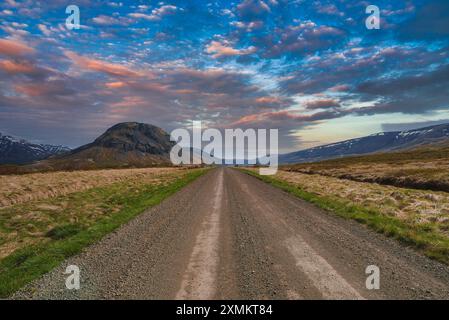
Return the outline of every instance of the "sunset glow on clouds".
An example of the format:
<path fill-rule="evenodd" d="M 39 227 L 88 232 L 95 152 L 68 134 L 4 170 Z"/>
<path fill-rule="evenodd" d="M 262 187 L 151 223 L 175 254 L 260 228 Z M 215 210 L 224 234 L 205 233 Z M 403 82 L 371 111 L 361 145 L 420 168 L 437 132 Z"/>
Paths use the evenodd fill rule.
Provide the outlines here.
<path fill-rule="evenodd" d="M 376 132 L 386 128 L 393 129 L 405 123 L 421 125 L 429 121 L 449 119 L 449 2 L 444 0 L 428 1 L 375 1 L 381 10 L 381 30 L 368 30 L 365 26 L 367 2 L 342 0 L 331 1 L 283 0 L 195 1 L 55 1 L 41 2 L 16 0 L 0 2 L 0 131 L 36 141 L 74 146 L 89 142 L 111 125 L 125 120 L 150 123 L 168 130 L 189 125 L 192 120 L 201 120 L 208 125 L 220 128 L 233 127 L 280 128 L 280 146 L 286 151 Z M 67 31 L 65 7 L 70 4 L 78 5 L 81 13 L 81 29 Z"/>

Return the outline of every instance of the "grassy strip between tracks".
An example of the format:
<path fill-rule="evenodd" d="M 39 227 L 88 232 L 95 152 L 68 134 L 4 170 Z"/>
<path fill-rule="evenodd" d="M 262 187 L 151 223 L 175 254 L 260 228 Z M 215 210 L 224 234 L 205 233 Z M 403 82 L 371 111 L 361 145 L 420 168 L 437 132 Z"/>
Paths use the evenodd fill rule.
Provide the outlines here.
<path fill-rule="evenodd" d="M 104 187 L 94 188 L 78 193 L 71 198 L 75 201 L 89 201 L 98 205 L 109 205 L 111 201 L 115 203 L 120 203 L 120 210 L 109 215 L 101 218 L 87 226 L 72 224 L 61 225 L 48 235 L 50 240 L 46 242 L 28 246 L 17 250 L 0 261 L 0 297 L 4 298 L 9 296 L 17 290 L 33 280 L 52 270 L 69 257 L 81 252 L 83 248 L 96 242 L 106 235 L 138 215 L 150 207 L 156 205 L 208 171 L 208 169 L 193 169 L 186 172 L 162 185 L 144 184 L 130 188 L 120 183 Z"/>
<path fill-rule="evenodd" d="M 309 202 L 325 210 L 347 219 L 353 219 L 368 226 L 378 232 L 394 238 L 417 249 L 429 257 L 449 265 L 449 238 L 435 232 L 432 226 L 415 224 L 403 221 L 398 218 L 386 215 L 379 212 L 374 209 L 353 204 L 349 201 L 339 200 L 325 196 L 317 195 L 313 193 L 302 190 L 301 186 L 287 182 L 273 176 L 263 176 L 251 170 L 241 169 L 244 172 Z"/>

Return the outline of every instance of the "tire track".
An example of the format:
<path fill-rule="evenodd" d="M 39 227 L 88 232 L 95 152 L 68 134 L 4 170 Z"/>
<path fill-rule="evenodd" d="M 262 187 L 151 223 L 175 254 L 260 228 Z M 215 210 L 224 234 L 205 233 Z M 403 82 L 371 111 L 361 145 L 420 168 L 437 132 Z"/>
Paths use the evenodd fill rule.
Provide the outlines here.
<path fill-rule="evenodd" d="M 219 254 L 218 250 L 219 246 L 220 226 L 220 216 L 222 208 L 223 188 L 223 171 L 220 171 L 214 193 L 213 201 L 210 215 L 206 219 L 202 224 L 200 232 L 196 238 L 196 242 L 179 291 L 176 296 L 177 300 L 188 299 L 213 299 L 216 292 L 216 287 L 217 271 L 219 259 Z"/>

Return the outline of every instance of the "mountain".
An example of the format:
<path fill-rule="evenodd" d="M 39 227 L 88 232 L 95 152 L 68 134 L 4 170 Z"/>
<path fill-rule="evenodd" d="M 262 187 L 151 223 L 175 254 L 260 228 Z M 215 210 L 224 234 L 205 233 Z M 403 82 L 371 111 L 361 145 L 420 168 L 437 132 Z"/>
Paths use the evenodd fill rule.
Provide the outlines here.
<path fill-rule="evenodd" d="M 152 125 L 134 122 L 118 123 L 110 128 L 91 143 L 85 145 L 66 153 L 59 155 L 31 164 L 23 166 L 16 166 L 0 167 L 0 174 L 23 173 L 45 171 L 74 170 L 82 170 L 108 168 L 145 167 L 167 165 L 171 165 L 169 154 L 174 142 L 170 142 L 170 135 L 160 128 Z"/>
<path fill-rule="evenodd" d="M 403 131 L 383 132 L 364 137 L 316 147 L 291 153 L 280 155 L 279 162 L 285 164 L 290 163 L 313 162 L 329 159 L 381 152 L 388 152 L 409 149 L 421 146 L 447 142 L 449 141 L 449 124 L 442 124 L 418 129 Z"/>
<path fill-rule="evenodd" d="M 110 128 L 93 142 L 78 148 L 72 151 L 69 156 L 88 156 L 92 155 L 97 160 L 104 160 L 101 152 L 112 153 L 115 158 L 120 159 L 125 155 L 128 157 L 131 155 L 144 158 L 151 155 L 154 159 L 161 158 L 167 158 L 174 143 L 170 141 L 170 135 L 160 128 L 152 125 L 134 122 L 126 122 L 117 124 Z"/>
<path fill-rule="evenodd" d="M 0 164 L 23 164 L 45 159 L 52 156 L 64 153 L 69 152 L 69 148 L 62 146 L 56 146 L 44 144 L 33 144 L 23 139 L 19 139 L 6 135 L 2 135 L 0 132 Z"/>
<path fill-rule="evenodd" d="M 170 165 L 169 153 L 174 143 L 170 141 L 170 135 L 160 128 L 152 125 L 134 122 L 126 122 L 117 124 L 110 128 L 91 143 L 85 145 L 73 150 L 69 153 L 40 162 L 40 166 L 49 166 L 54 169 L 63 170 L 104 168 L 123 167 L 141 167 L 163 165 Z"/>

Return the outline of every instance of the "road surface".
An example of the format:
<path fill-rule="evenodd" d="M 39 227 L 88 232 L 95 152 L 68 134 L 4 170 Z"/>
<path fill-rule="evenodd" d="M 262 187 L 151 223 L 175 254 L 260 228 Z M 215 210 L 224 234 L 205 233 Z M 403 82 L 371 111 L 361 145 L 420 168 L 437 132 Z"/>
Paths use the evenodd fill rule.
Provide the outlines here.
<path fill-rule="evenodd" d="M 312 205 L 241 172 L 230 168 L 219 168 L 212 170 L 157 206 L 150 209 L 99 242 L 17 293 L 14 298 L 78 299 L 345 299 L 449 299 L 449 268 L 426 257 L 353 221 L 347 221 L 318 209 Z M 81 284 L 80 290 L 66 290 L 64 270 L 69 265 L 80 266 Z M 367 290 L 366 285 L 366 267 L 376 265 L 380 271 L 380 290 Z"/>

